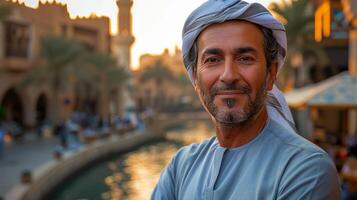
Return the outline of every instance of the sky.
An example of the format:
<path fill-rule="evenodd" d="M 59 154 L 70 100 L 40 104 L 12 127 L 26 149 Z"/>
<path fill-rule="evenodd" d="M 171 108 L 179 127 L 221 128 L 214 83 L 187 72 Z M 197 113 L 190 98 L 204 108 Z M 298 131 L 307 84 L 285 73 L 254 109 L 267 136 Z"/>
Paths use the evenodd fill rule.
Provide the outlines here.
<path fill-rule="evenodd" d="M 133 33 L 135 37 L 135 42 L 132 48 L 131 57 L 132 68 L 138 68 L 140 55 L 148 53 L 153 54 L 161 54 L 165 48 L 168 48 L 172 53 L 176 46 L 180 47 L 182 43 L 181 40 L 181 34 L 183 25 L 186 18 L 190 13 L 193 10 L 206 0 L 134 0 L 132 10 L 133 20 Z M 92 13 L 95 13 L 99 16 L 108 16 L 111 20 L 111 30 L 112 34 L 116 34 L 117 24 L 117 17 L 118 9 L 115 0 L 56 0 L 59 2 L 66 3 L 71 16 L 73 18 L 77 16 L 88 16 Z M 23 0 L 27 6 L 36 7 L 38 4 L 38 0 Z M 274 0 L 245 0 L 251 2 L 258 2 L 266 6 Z"/>

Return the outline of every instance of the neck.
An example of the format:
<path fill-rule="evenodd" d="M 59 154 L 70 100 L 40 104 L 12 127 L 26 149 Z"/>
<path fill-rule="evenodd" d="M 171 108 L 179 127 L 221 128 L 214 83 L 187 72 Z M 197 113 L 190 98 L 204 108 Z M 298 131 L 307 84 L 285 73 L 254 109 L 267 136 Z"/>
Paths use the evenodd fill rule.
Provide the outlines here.
<path fill-rule="evenodd" d="M 237 124 L 228 125 L 226 124 L 216 124 L 216 132 L 217 136 L 220 146 L 227 148 L 232 148 L 239 147 L 250 142 L 252 140 L 259 135 L 259 134 L 264 127 L 266 123 L 268 117 L 266 108 L 264 107 L 258 114 L 255 118 L 249 120 L 243 123 Z"/>

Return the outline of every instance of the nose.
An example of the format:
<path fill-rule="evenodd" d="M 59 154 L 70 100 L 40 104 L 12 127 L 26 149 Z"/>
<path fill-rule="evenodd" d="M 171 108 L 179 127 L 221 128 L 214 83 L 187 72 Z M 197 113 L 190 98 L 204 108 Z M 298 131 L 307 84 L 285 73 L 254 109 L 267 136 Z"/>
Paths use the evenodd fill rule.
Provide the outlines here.
<path fill-rule="evenodd" d="M 230 84 L 238 81 L 240 76 L 238 72 L 238 68 L 235 65 L 233 61 L 226 59 L 224 65 L 224 70 L 221 75 L 220 77 L 220 81 L 226 83 L 226 84 Z"/>

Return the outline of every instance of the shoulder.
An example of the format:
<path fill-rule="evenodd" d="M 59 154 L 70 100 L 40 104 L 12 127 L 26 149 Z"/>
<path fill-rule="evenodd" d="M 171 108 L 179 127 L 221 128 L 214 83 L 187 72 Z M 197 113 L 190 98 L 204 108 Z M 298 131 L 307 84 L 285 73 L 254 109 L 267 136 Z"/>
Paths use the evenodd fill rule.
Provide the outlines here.
<path fill-rule="evenodd" d="M 335 199 L 337 200 L 341 198 L 341 193 L 340 188 L 339 177 L 337 171 L 333 162 L 324 154 L 323 154 L 317 152 L 309 154 L 305 153 L 300 156 L 301 157 L 297 156 L 296 159 L 291 159 L 281 175 L 279 183 L 279 189 L 278 194 L 281 199 L 312 199 L 316 200 Z"/>
<path fill-rule="evenodd" d="M 178 193 L 180 189 L 180 185 L 181 181 L 185 178 L 186 172 L 192 169 L 192 163 L 206 155 L 205 153 L 208 148 L 208 151 L 215 142 L 215 137 L 205 140 L 198 144 L 192 144 L 188 146 L 182 147 L 175 155 L 170 162 L 165 168 L 161 174 L 160 178 L 152 194 L 151 199 L 177 199 Z"/>
<path fill-rule="evenodd" d="M 281 126 L 276 121 L 272 120 L 270 139 L 273 143 L 277 143 L 277 149 L 285 159 L 283 160 L 284 164 L 287 168 L 292 167 L 293 169 L 302 168 L 309 168 L 309 171 L 315 170 L 323 173 L 329 171 L 336 172 L 335 166 L 333 162 L 327 153 L 319 147 L 301 136 L 300 135 Z"/>
<path fill-rule="evenodd" d="M 340 199 L 339 181 L 338 174 L 335 165 L 326 152 L 311 142 L 294 132 L 286 129 L 278 124 L 278 122 L 272 120 L 272 127 L 269 138 L 279 145 L 278 149 L 282 158 L 280 160 L 281 171 L 279 183 L 279 196 L 283 199 Z"/>
<path fill-rule="evenodd" d="M 299 154 L 300 156 L 299 157 L 303 158 L 304 156 L 313 155 L 320 157 L 325 158 L 329 160 L 328 154 L 323 150 L 319 147 L 297 133 L 282 126 L 277 121 L 273 120 L 272 119 L 270 125 L 269 130 L 270 134 L 269 135 L 269 139 L 280 146 L 280 150 L 286 151 L 288 153 Z"/>
<path fill-rule="evenodd" d="M 196 143 L 186 146 L 183 147 L 177 151 L 177 152 L 172 159 L 170 163 L 171 170 L 172 170 L 175 176 L 178 171 L 181 172 L 189 170 L 189 168 L 191 168 L 193 163 L 204 158 L 210 152 L 208 151 L 212 151 L 212 148 L 217 145 L 216 137 L 212 137 L 210 138 L 205 140 L 200 143 Z"/>
<path fill-rule="evenodd" d="M 205 140 L 200 143 L 196 143 L 186 146 L 185 146 L 178 150 L 179 151 L 175 154 L 174 159 L 178 161 L 188 161 L 196 158 L 200 156 L 202 156 L 203 153 L 207 153 L 207 151 L 209 151 L 216 145 L 217 145 L 216 141 L 216 137 L 212 137 L 210 138 Z"/>

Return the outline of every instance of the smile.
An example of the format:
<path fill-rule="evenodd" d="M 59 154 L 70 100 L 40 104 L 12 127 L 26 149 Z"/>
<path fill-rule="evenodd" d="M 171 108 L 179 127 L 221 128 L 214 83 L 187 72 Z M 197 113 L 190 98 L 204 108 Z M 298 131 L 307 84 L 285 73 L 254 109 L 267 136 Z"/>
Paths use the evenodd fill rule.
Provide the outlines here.
<path fill-rule="evenodd" d="M 240 95 L 245 94 L 245 92 L 238 90 L 226 90 L 224 91 L 220 91 L 215 94 L 218 95 L 225 95 L 229 96 L 234 95 Z"/>

